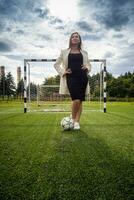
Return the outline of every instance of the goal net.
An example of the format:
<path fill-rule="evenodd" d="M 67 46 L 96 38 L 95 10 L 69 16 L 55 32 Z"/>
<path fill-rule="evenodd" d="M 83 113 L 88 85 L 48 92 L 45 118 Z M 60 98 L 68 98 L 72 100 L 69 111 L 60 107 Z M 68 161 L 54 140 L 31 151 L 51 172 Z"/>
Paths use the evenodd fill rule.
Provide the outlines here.
<path fill-rule="evenodd" d="M 27 111 L 32 112 L 30 111 L 38 112 L 36 111 L 49 112 L 71 112 L 71 100 L 70 95 L 63 95 L 59 94 L 59 86 L 60 78 L 53 66 L 54 65 L 54 61 L 48 60 L 47 59 L 41 60 L 37 60 L 33 59 L 31 60 L 25 61 L 24 74 L 24 81 L 26 78 L 25 84 L 24 82 L 25 89 L 24 100 L 26 95 L 26 97 L 27 101 L 24 101 Z M 105 82 L 104 75 L 104 64 L 103 60 L 99 60 L 95 61 L 96 60 L 91 60 L 91 64 L 92 66 L 90 74 L 88 75 L 90 90 L 90 94 L 86 96 L 86 101 L 83 102 L 83 111 L 103 111 L 104 109 L 104 80 Z"/>

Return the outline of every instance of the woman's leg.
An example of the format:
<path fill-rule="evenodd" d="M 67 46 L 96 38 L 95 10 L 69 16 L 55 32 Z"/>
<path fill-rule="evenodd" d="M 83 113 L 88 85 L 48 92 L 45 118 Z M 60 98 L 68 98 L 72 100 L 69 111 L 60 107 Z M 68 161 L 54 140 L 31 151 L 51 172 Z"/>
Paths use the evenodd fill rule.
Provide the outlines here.
<path fill-rule="evenodd" d="M 82 101 L 80 100 L 73 100 L 72 105 L 72 118 L 74 121 L 75 122 L 79 122 L 82 110 Z"/>
<path fill-rule="evenodd" d="M 76 115 L 75 121 L 78 122 L 80 121 L 80 119 L 82 111 L 82 101 L 80 101 L 80 103 L 78 111 Z"/>

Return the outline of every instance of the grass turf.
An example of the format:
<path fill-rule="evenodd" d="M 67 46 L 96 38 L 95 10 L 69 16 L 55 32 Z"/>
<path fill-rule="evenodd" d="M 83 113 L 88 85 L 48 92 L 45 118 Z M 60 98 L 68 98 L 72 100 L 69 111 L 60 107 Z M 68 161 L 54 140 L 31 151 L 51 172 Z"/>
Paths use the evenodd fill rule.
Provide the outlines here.
<path fill-rule="evenodd" d="M 134 134 L 134 125 L 133 121 L 134 111 L 134 103 L 108 103 L 108 111 L 106 114 L 99 112 L 84 112 L 81 119 L 81 131 L 71 131 L 65 132 L 61 130 L 59 123 L 62 117 L 68 115 L 63 113 L 31 113 L 23 114 L 19 103 L 13 104 L 2 103 L 0 107 L 2 112 L 0 114 L 0 152 L 1 150 L 0 180 L 1 184 L 0 199 L 4 200 L 9 199 L 19 199 L 56 200 L 117 200 L 130 200 L 134 199 L 133 187 L 134 185 L 134 178 L 133 174 L 134 168 L 133 144 Z M 18 111 L 12 113 L 8 112 L 10 109 Z"/>

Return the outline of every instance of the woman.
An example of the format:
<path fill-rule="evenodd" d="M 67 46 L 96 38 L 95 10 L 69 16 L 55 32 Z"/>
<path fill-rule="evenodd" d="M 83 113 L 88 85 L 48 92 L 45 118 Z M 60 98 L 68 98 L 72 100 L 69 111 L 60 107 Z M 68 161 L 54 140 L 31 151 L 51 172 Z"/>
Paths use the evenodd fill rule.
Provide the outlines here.
<path fill-rule="evenodd" d="M 79 123 L 82 111 L 82 101 L 85 101 L 85 94 L 89 94 L 89 87 L 87 74 L 90 72 L 91 68 L 90 62 L 89 61 L 87 52 L 81 49 L 82 43 L 81 36 L 77 33 L 79 32 L 75 32 L 71 34 L 69 42 L 69 48 L 64 50 L 61 50 L 61 53 L 56 62 L 54 65 L 55 69 L 56 69 L 60 76 L 60 88 L 59 93 L 62 94 L 66 94 L 70 93 L 70 94 L 72 101 L 72 118 L 74 123 L 74 127 L 75 131 L 80 129 L 80 125 Z"/>

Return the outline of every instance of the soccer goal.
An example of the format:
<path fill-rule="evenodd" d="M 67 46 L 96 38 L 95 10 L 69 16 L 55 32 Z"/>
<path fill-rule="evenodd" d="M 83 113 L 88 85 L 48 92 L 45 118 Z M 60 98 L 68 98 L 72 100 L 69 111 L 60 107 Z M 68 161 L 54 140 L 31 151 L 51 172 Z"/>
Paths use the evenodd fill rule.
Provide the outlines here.
<path fill-rule="evenodd" d="M 56 59 L 24 59 L 24 113 L 33 111 L 36 112 L 40 111 L 41 112 L 70 112 L 71 105 L 71 100 L 69 95 L 60 95 L 59 92 L 59 86 L 60 78 L 53 66 Z M 86 96 L 86 101 L 83 102 L 83 110 L 86 111 L 99 111 L 106 112 L 106 60 L 104 59 L 90 59 L 91 65 L 92 65 L 91 72 L 88 76 L 90 89 L 90 94 Z"/>

